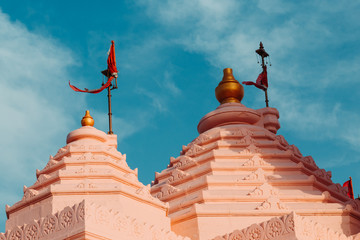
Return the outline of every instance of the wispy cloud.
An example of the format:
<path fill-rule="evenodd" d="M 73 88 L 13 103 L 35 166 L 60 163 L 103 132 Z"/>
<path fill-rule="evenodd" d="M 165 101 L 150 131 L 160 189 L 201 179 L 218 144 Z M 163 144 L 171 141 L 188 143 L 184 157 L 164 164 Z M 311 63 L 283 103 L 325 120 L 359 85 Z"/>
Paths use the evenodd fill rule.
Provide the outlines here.
<path fill-rule="evenodd" d="M 341 50 L 343 45 L 353 40 L 352 31 L 360 32 L 356 26 L 345 24 L 355 16 L 358 4 L 346 7 L 342 3 L 336 10 L 325 6 L 318 1 L 305 1 L 295 4 L 280 0 L 272 1 L 258 1 L 244 5 L 236 1 L 226 1 L 222 2 L 197 0 L 199 1 L 165 1 L 160 4 L 155 1 L 143 2 L 148 8 L 148 14 L 171 33 L 172 41 L 183 46 L 188 51 L 200 53 L 213 65 L 219 67 L 232 67 L 238 69 L 242 79 L 255 79 L 259 71 L 259 66 L 255 64 L 255 48 L 260 40 L 264 41 L 266 49 L 272 56 L 272 61 L 275 66 L 269 70 L 270 86 L 269 92 L 273 106 L 278 107 L 281 113 L 281 122 L 289 130 L 306 139 L 315 139 L 338 138 L 352 146 L 357 146 L 360 141 L 359 135 L 353 134 L 354 125 L 350 118 L 358 119 L 360 115 L 345 109 L 340 99 L 328 99 L 327 92 L 329 93 L 340 84 L 344 88 L 346 84 L 353 84 L 358 81 L 360 70 L 355 66 L 358 61 L 357 55 L 348 54 L 346 49 Z M 350 56 L 347 60 L 337 61 L 330 49 L 339 49 Z M 337 37 L 339 33 L 344 36 L 341 40 Z M 304 131 L 312 133 L 304 135 Z M 358 91 L 355 95 L 360 96 Z M 335 1 L 330 1 L 338 5 Z M 351 91 L 350 86 L 347 91 Z"/>
<path fill-rule="evenodd" d="M 32 33 L 27 30 L 25 26 L 18 22 L 11 22 L 8 16 L 0 11 L 0 70 L 1 74 L 0 81 L 0 102 L 1 122 L 0 127 L 1 135 L 0 144 L 1 148 L 0 155 L 1 168 L 0 169 L 2 194 L 15 197 L 7 197 L 6 200 L 20 200 L 22 192 L 21 185 L 31 185 L 35 179 L 35 169 L 40 168 L 47 162 L 49 154 L 56 153 L 57 149 L 64 144 L 66 129 L 71 129 L 75 126 L 70 114 L 80 107 L 71 103 L 76 102 L 80 105 L 84 105 L 84 97 L 76 95 L 76 100 L 71 91 L 65 91 L 69 76 L 68 67 L 77 64 L 70 50 L 60 44 L 55 40 L 48 37 Z M 5 198 L 0 198 L 0 206 L 7 204 L 12 204 L 15 202 L 4 202 Z M 6 215 L 1 207 L 1 220 Z M 71 110 L 65 106 L 72 105 Z"/>
<path fill-rule="evenodd" d="M 157 94 L 157 93 L 149 91 L 147 89 L 140 87 L 139 86 L 136 90 L 136 93 L 143 95 L 149 98 L 152 101 L 150 101 L 152 108 L 160 112 L 168 111 L 166 106 L 165 101 L 162 100 L 162 97 Z"/>

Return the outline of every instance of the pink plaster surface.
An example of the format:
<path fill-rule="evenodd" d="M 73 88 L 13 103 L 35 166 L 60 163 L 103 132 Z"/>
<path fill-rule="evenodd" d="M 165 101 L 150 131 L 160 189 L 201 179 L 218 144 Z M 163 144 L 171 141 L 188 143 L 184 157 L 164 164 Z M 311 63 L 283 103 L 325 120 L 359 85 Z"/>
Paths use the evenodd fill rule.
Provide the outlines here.
<path fill-rule="evenodd" d="M 37 181 L 30 187 L 24 186 L 24 197 L 12 206 L 7 206 L 6 210 L 8 217 L 5 234 L 0 234 L 0 240 L 47 239 L 186 239 L 171 232 L 170 220 L 167 215 L 169 205 L 150 195 L 150 185 L 146 186 L 139 182 L 137 176 L 137 169 L 133 170 L 129 168 L 126 162 L 126 156 L 117 151 L 117 142 L 116 135 L 108 135 L 90 126 L 84 126 L 68 134 L 66 146 L 59 149 L 55 156 L 51 156 L 45 168 L 36 171 Z"/>
<path fill-rule="evenodd" d="M 190 143 L 182 148 L 180 156 L 170 159 L 169 167 L 156 175 L 151 191 L 152 195 L 169 204 L 169 214 L 173 231 L 179 234 L 195 239 L 245 239 L 352 239 L 360 230 L 360 201 L 349 199 L 341 185 L 332 182 L 331 173 L 318 167 L 311 156 L 303 156 L 296 146 L 288 144 L 284 137 L 276 134 L 280 127 L 278 111 L 272 107 L 255 110 L 247 108 L 242 103 L 227 103 L 221 105 L 215 110 L 205 115 L 200 121 L 198 126 L 199 136 Z M 307 225 L 321 226 L 327 234 L 331 232 L 328 238 L 305 234 L 310 231 Z M 293 211 L 297 220 L 293 232 L 285 231 L 287 226 L 285 221 Z M 283 219 L 278 221 L 270 219 Z"/>
<path fill-rule="evenodd" d="M 274 108 L 250 109 L 239 103 L 226 103 L 204 116 L 199 122 L 198 129 L 200 135 L 183 148 L 178 158 L 171 157 L 169 167 L 156 174 L 152 186 L 146 186 L 138 181 L 137 170 L 130 169 L 126 162 L 126 155 L 118 152 L 116 135 L 108 135 L 90 126 L 82 127 L 68 134 L 66 146 L 59 149 L 55 156 L 50 156 L 48 163 L 42 170 L 36 170 L 37 181 L 29 187 L 24 186 L 24 197 L 12 206 L 5 206 L 8 217 L 5 233 L 0 233 L 0 240 L 49 239 L 67 239 L 186 240 L 296 240 L 360 240 L 360 201 L 349 199 L 344 188 L 331 180 L 332 173 L 319 168 L 311 156 L 303 156 L 296 146 L 288 144 L 284 137 L 276 134 L 280 127 L 278 111 Z"/>

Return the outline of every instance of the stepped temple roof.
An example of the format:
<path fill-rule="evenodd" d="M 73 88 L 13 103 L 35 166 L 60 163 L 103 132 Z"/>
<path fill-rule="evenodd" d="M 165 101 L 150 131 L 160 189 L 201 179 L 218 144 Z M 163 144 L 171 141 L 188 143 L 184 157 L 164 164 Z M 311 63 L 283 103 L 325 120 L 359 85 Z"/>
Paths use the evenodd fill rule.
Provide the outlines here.
<path fill-rule="evenodd" d="M 171 157 L 168 167 L 156 175 L 151 186 L 139 182 L 137 169 L 131 169 L 126 162 L 126 155 L 117 151 L 117 136 L 107 134 L 93 127 L 95 122 L 87 111 L 81 122 L 82 127 L 73 131 L 68 134 L 65 146 L 59 149 L 55 156 L 50 156 L 48 163 L 42 170 L 36 170 L 37 181 L 29 187 L 24 186 L 24 197 L 12 206 L 6 206 L 7 220 L 5 233 L 0 233 L 0 240 L 45 239 L 113 239 L 208 240 L 308 240 L 323 239 L 360 240 L 360 201 L 350 199 L 345 188 L 331 180 L 332 173 L 318 167 L 311 156 L 303 156 L 297 147 L 288 143 L 283 136 L 276 134 L 280 127 L 279 120 L 279 113 L 275 108 L 249 109 L 241 103 L 244 93 L 243 86 L 233 77 L 231 68 L 225 68 L 224 77 L 216 89 L 216 96 L 221 104 L 218 108 L 204 116 L 198 124 L 199 136 L 183 147 L 179 156 Z"/>

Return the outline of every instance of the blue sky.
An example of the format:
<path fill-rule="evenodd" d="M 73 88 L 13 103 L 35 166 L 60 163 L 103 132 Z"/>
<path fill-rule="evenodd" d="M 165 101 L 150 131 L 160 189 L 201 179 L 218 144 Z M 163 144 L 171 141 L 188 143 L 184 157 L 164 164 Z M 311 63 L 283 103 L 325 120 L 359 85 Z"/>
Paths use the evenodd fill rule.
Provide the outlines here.
<path fill-rule="evenodd" d="M 60 147 L 64 146 L 67 134 L 78 127 L 85 110 L 89 109 L 95 120 L 95 127 L 107 132 L 107 106 L 106 93 L 92 94 L 75 93 L 67 85 L 69 80 L 78 87 L 97 88 L 102 80 L 100 71 L 106 69 L 106 59 L 111 40 L 115 40 L 119 89 L 113 92 L 114 131 L 119 137 L 118 151 L 127 154 L 127 161 L 131 168 L 139 168 L 139 178 L 145 185 L 153 180 L 155 171 L 160 171 L 166 167 L 171 156 L 178 156 L 182 146 L 187 144 L 198 135 L 196 128 L 201 117 L 219 105 L 214 96 L 214 90 L 221 78 L 223 68 L 232 67 L 236 78 L 240 81 L 254 81 L 262 68 L 257 64 L 254 51 L 261 40 L 271 57 L 272 66 L 268 68 L 270 106 L 279 109 L 281 128 L 278 133 L 284 135 L 288 142 L 297 146 L 304 156 L 311 154 L 319 167 L 333 172 L 333 182 L 343 183 L 352 175 L 356 196 L 360 189 L 360 174 L 358 170 L 360 163 L 360 90 L 358 86 L 360 81 L 359 19 L 360 1 L 283 1 L 279 0 L 235 1 L 198 0 L 170 1 L 104 1 L 95 3 L 78 1 L 21 1 L 1 1 L 0 6 L 0 132 L 0 231 L 5 231 L 5 204 L 11 205 L 21 199 L 23 185 L 31 186 L 35 181 L 35 168 L 42 169 L 46 164 L 50 155 L 54 155 Z M 265 107 L 263 92 L 251 86 L 246 86 L 243 104 L 254 109 Z"/>

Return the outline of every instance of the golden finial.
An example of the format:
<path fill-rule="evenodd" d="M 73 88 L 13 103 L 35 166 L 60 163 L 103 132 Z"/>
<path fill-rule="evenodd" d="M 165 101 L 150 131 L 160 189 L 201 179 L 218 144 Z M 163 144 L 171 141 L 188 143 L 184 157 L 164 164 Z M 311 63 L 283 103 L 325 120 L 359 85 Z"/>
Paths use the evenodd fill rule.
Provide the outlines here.
<path fill-rule="evenodd" d="M 224 70 L 223 69 L 224 75 L 222 80 L 216 88 L 215 90 L 215 94 L 217 99 L 221 104 L 228 103 L 237 102 L 237 103 L 241 102 L 242 99 L 244 95 L 244 89 L 242 85 L 234 78 L 231 68 L 226 68 Z"/>
<path fill-rule="evenodd" d="M 86 110 L 85 116 L 82 118 L 81 122 L 82 126 L 93 126 L 94 124 L 94 120 L 91 115 L 90 116 L 89 110 Z"/>

